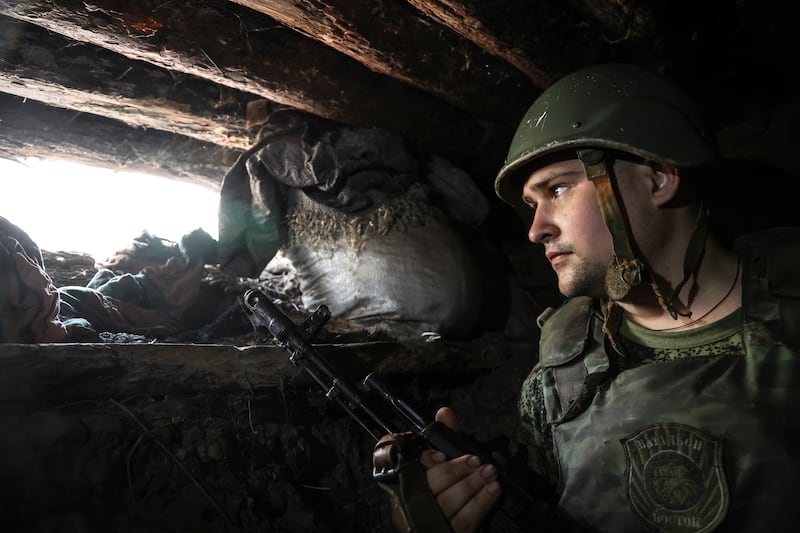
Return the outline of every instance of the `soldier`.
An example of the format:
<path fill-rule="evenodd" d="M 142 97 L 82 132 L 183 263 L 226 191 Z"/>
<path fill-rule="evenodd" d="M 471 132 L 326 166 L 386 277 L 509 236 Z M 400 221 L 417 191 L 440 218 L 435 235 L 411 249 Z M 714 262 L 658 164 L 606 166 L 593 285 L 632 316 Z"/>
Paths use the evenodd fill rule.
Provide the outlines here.
<path fill-rule="evenodd" d="M 495 184 L 497 195 L 508 203 L 534 211 L 528 239 L 543 246 L 566 302 L 539 317 L 541 332 L 539 360 L 521 389 L 519 436 L 531 468 L 552 481 L 558 518 L 581 531 L 784 531 L 800 517 L 797 505 L 800 443 L 800 349 L 800 279 L 793 270 L 800 257 L 800 233 L 782 228 L 743 237 L 729 250 L 709 229 L 709 215 L 702 200 L 719 162 L 715 141 L 694 103 L 671 82 L 633 65 L 608 64 L 589 67 L 567 76 L 544 91 L 523 118 Z M 428 450 L 421 455 L 429 487 L 453 531 L 476 531 L 484 522 L 504 490 L 493 467 L 469 456 L 448 460 L 439 452 Z M 455 425 L 455 413 L 443 407 L 436 419 Z M 719 185 L 740 187 L 720 177 Z"/>

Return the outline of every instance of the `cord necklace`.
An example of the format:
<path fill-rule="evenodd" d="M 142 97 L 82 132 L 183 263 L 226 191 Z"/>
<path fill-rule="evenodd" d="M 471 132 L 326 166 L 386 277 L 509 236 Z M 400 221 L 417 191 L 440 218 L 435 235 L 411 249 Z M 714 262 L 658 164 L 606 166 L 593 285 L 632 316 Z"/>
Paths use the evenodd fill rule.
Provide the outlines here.
<path fill-rule="evenodd" d="M 701 316 L 684 324 L 668 328 L 653 330 L 654 331 L 670 331 L 684 328 L 702 320 L 710 314 L 722 304 L 732 293 L 738 281 L 741 266 L 741 262 L 737 259 L 737 266 L 735 275 L 732 284 L 724 296 Z"/>

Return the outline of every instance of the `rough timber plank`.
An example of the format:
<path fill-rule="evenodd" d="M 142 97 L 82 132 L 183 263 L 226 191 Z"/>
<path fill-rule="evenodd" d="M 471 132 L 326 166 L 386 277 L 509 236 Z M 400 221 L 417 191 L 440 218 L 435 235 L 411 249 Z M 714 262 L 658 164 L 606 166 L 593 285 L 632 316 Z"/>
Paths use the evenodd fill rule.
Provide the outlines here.
<path fill-rule="evenodd" d="M 179 77 L 145 62 L 130 60 L 113 52 L 67 39 L 35 26 L 0 16 L 0 35 L 13 35 L 13 39 L 0 39 L 0 91 L 51 105 L 119 120 L 131 126 L 171 132 L 229 148 L 245 150 L 255 142 L 255 135 L 247 131 L 245 113 L 247 101 L 256 98 L 203 80 L 183 76 Z"/>
<path fill-rule="evenodd" d="M 383 127 L 395 131 L 421 147 L 457 161 L 467 155 L 480 154 L 493 134 L 493 126 L 481 122 L 445 103 L 388 77 L 379 75 L 325 46 L 297 35 L 265 16 L 227 2 L 208 2 L 201 4 L 96 0 L 90 4 L 73 0 L 0 1 L 0 14 L 38 25 L 54 32 L 177 72 L 185 73 L 346 124 Z M 488 155 L 494 160 L 503 157 L 495 152 Z"/>
<path fill-rule="evenodd" d="M 9 95 L 0 95 L 0 156 L 10 159 L 32 157 L 67 160 L 116 170 L 147 173 L 192 183 L 219 190 L 223 177 L 241 152 L 190 138 L 161 131 L 130 127 L 119 121 L 94 115 L 44 105 L 37 102 Z"/>
<path fill-rule="evenodd" d="M 378 2 L 353 2 L 345 0 L 276 0 L 233 0 L 237 3 L 266 14 L 299 32 L 355 59 L 373 71 L 398 79 L 478 115 L 516 121 L 529 104 L 535 88 L 524 75 L 505 61 L 488 53 L 471 41 L 425 18 L 401 0 L 382 0 Z"/>
<path fill-rule="evenodd" d="M 250 346 L 156 343 L 116 344 L 91 344 L 55 343 L 34 345 L 20 344 L 3 344 L 0 353 L 0 403 L 50 399 L 70 400 L 136 394 L 165 394 L 171 392 L 188 393 L 206 391 L 244 390 L 279 387 L 284 379 L 312 382 L 305 373 L 289 361 L 289 354 L 282 348 L 273 344 Z M 355 344 L 319 345 L 317 349 L 351 379 L 358 380 L 372 370 L 387 375 L 423 373 L 450 371 L 466 375 L 486 371 L 496 365 L 499 354 L 488 356 L 467 345 L 451 344 L 374 342 Z"/>
<path fill-rule="evenodd" d="M 495 10 L 504 15 L 499 17 L 515 26 L 514 30 L 501 33 L 495 28 L 489 27 L 477 12 L 480 6 L 464 0 L 408 0 L 410 4 L 421 12 L 460 35 L 471 40 L 490 53 L 504 59 L 527 75 L 533 84 L 543 90 L 563 73 L 550 66 L 545 66 L 534 59 L 540 56 L 540 53 L 531 53 L 539 43 L 527 42 L 519 37 L 533 33 L 547 21 L 546 11 L 543 6 L 527 2 L 523 8 L 518 7 L 513 10 L 527 17 L 508 16 L 509 10 L 513 7 L 502 2 L 492 2 L 488 9 Z M 535 22 L 535 27 L 529 27 Z"/>

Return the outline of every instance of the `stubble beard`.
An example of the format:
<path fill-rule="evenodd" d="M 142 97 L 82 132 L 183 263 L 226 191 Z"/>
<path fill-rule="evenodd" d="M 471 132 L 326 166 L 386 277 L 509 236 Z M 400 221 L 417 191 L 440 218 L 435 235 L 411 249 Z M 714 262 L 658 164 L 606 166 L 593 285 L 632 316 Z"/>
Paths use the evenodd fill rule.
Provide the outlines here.
<path fill-rule="evenodd" d="M 557 272 L 559 284 L 559 290 L 564 297 L 587 296 L 598 298 L 605 297 L 605 284 L 608 265 L 606 264 L 585 261 L 581 261 L 573 268 L 564 272 Z"/>

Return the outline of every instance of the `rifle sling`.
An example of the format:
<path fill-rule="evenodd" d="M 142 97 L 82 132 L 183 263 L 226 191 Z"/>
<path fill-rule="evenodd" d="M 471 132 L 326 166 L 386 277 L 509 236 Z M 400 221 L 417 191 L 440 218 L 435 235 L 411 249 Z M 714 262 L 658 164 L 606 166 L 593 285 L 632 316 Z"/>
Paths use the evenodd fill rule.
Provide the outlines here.
<path fill-rule="evenodd" d="M 399 433 L 384 437 L 377 443 L 373 459 L 378 468 L 382 469 L 386 466 L 377 462 L 383 463 L 389 456 L 396 463 L 394 467 L 396 482 L 382 482 L 378 485 L 390 494 L 398 504 L 405 520 L 408 533 L 453 533 L 449 521 L 444 515 L 428 485 L 425 470 L 419 460 L 420 445 L 419 438 L 412 433 Z"/>

